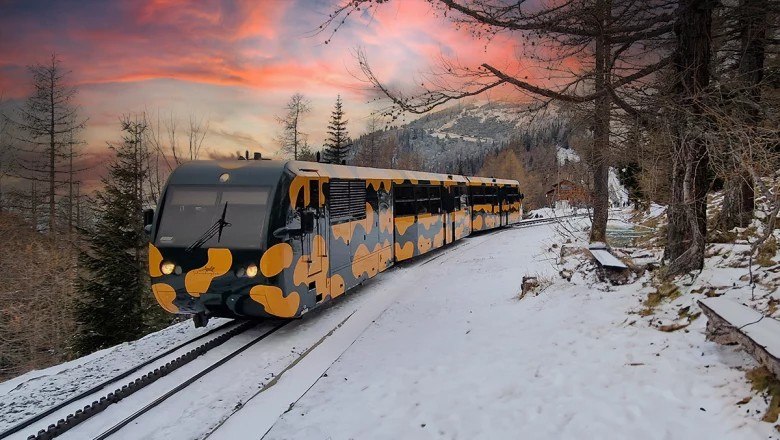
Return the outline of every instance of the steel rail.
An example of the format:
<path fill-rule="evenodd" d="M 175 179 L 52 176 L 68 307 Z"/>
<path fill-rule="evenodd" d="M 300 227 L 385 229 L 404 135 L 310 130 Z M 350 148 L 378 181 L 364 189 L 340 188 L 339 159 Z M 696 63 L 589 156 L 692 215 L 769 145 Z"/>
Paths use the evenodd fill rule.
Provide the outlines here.
<path fill-rule="evenodd" d="M 133 367 L 88 389 L 73 396 L 38 414 L 23 421 L 0 433 L 0 439 L 5 438 L 31 425 L 71 404 L 103 389 L 112 383 L 116 382 L 165 357 L 177 351 L 186 346 L 211 335 L 216 332 L 231 326 L 236 325 L 236 321 L 230 321 L 196 337 L 181 343 L 152 358 Z"/>
<path fill-rule="evenodd" d="M 214 348 L 220 346 L 228 340 L 256 326 L 258 322 L 245 322 L 183 354 L 175 359 L 142 375 L 93 402 L 59 420 L 56 424 L 50 424 L 46 429 L 42 429 L 26 438 L 29 440 L 49 440 L 66 432 L 86 420 L 103 411 L 109 406 L 122 400 L 190 362 Z"/>
<path fill-rule="evenodd" d="M 224 364 L 249 348 L 282 328 L 293 321 L 284 321 L 274 327 L 270 330 L 264 333 L 245 344 L 237 350 L 222 358 L 218 361 L 202 370 L 197 374 L 191 377 L 163 395 L 159 397 L 134 413 L 96 437 L 94 440 L 104 440 L 117 432 L 130 423 L 157 406 L 172 396 L 178 393 L 207 374 Z"/>

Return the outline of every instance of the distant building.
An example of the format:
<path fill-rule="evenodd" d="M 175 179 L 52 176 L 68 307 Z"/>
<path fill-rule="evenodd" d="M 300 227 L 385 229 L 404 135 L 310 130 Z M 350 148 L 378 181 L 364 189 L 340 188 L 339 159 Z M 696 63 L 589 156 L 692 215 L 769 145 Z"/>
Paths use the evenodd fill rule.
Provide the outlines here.
<path fill-rule="evenodd" d="M 582 207 L 590 204 L 590 195 L 588 190 L 581 185 L 579 185 L 569 180 L 564 179 L 553 185 L 551 189 L 546 192 L 546 197 L 547 205 L 551 207 L 555 207 L 559 205 L 567 205 L 573 207 Z"/>

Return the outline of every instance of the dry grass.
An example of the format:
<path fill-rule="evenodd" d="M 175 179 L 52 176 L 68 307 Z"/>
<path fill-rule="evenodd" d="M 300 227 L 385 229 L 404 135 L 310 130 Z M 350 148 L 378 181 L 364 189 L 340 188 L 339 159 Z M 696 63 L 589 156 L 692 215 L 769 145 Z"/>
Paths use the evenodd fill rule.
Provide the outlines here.
<path fill-rule="evenodd" d="M 758 247 L 755 261 L 759 265 L 763 267 L 770 267 L 776 264 L 772 259 L 777 255 L 778 249 L 778 244 L 776 239 L 772 236 L 771 236 L 762 244 Z"/>
<path fill-rule="evenodd" d="M 522 300 L 526 295 L 531 294 L 536 297 L 541 293 L 553 283 L 552 279 L 548 277 L 538 276 L 531 276 L 523 278 L 527 280 L 521 288 L 516 297 L 518 300 Z"/>
<path fill-rule="evenodd" d="M 0 381 L 26 372 L 59 363 L 70 358 L 69 339 L 75 332 L 76 326 L 73 313 L 74 282 L 76 275 L 76 251 L 63 237 L 53 240 L 35 231 L 19 217 L 5 213 L 0 213 L 0 265 L 1 280 L 0 285 L 0 373 Z"/>
<path fill-rule="evenodd" d="M 767 368 L 762 366 L 751 370 L 746 373 L 746 377 L 750 382 L 753 390 L 760 393 L 766 393 L 767 398 L 771 399 L 768 407 L 762 420 L 771 423 L 776 423 L 780 414 L 780 381 Z"/>
<path fill-rule="evenodd" d="M 653 291 L 649 293 L 643 304 L 645 308 L 639 312 L 640 316 L 648 316 L 653 314 L 656 307 L 666 300 L 671 301 L 679 297 L 681 293 L 678 287 L 673 283 L 665 281 Z"/>

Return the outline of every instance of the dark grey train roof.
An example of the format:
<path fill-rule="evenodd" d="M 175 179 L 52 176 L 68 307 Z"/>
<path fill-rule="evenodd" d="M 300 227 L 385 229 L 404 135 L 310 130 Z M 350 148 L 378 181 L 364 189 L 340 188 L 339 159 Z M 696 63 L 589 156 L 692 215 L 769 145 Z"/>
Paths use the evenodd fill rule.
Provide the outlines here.
<path fill-rule="evenodd" d="M 285 161 L 261 160 L 200 160 L 184 163 L 174 170 L 168 182 L 170 184 L 215 184 L 220 182 L 220 176 L 227 173 L 229 177 L 227 184 L 240 185 L 252 185 L 275 186 L 279 181 L 285 169 Z"/>
<path fill-rule="evenodd" d="M 476 184 L 517 186 L 518 182 L 514 180 L 500 179 L 399 170 L 390 170 L 310 162 L 266 160 L 205 160 L 184 163 L 176 169 L 169 180 L 169 184 L 201 184 L 218 183 L 221 175 L 226 173 L 230 176 L 227 184 L 242 185 L 260 185 L 275 186 L 279 181 L 281 176 L 286 170 L 295 175 L 307 175 L 316 174 L 325 177 L 366 179 L 417 180 L 425 180 L 435 182 L 457 182 L 472 185 Z"/>

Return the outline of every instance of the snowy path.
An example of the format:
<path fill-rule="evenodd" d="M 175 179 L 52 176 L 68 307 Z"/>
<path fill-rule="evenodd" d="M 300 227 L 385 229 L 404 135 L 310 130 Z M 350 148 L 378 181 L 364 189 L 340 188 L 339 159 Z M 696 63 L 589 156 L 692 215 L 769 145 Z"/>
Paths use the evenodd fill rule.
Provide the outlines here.
<path fill-rule="evenodd" d="M 549 226 L 498 232 L 483 244 L 404 270 L 416 272 L 417 282 L 363 334 L 289 412 L 285 413 L 265 438 L 345 439 L 350 438 L 625 438 L 654 439 L 677 438 L 778 438 L 771 426 L 737 412 L 736 401 L 750 394 L 741 373 L 727 367 L 743 355 L 703 341 L 703 319 L 691 333 L 666 334 L 631 322 L 639 299 L 634 284 L 609 293 L 565 284 L 555 284 L 536 297 L 515 300 L 523 274 L 554 276 L 555 270 L 540 252 L 552 237 Z M 246 438 L 258 438 L 250 413 L 243 415 Z"/>

